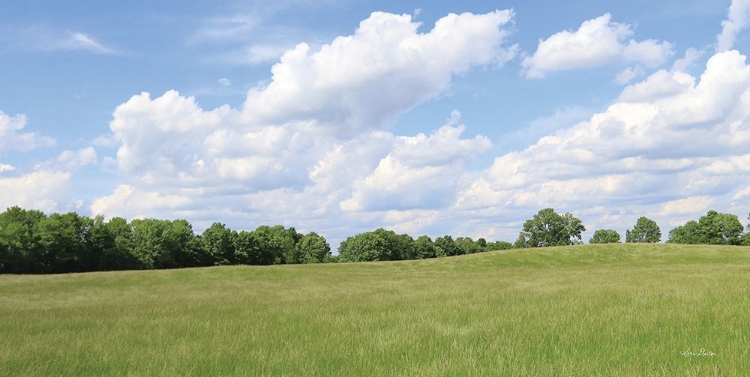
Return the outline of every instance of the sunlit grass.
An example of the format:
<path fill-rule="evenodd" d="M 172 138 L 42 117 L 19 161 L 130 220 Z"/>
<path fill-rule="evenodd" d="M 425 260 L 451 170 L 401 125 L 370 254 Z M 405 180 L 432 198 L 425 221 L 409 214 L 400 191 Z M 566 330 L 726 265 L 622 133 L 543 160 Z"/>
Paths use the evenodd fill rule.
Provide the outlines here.
<path fill-rule="evenodd" d="M 392 375 L 417 376 L 453 375 L 630 376 L 662 375 L 669 376 L 746 375 L 750 349 L 750 248 L 664 245 L 594 245 L 577 247 L 506 251 L 424 261 L 260 267 L 227 267 L 163 271 L 119 272 L 48 276 L 0 276 L 0 375 L 38 376 L 55 375 L 279 375 L 311 376 Z M 702 349 L 715 355 L 695 356 Z"/>

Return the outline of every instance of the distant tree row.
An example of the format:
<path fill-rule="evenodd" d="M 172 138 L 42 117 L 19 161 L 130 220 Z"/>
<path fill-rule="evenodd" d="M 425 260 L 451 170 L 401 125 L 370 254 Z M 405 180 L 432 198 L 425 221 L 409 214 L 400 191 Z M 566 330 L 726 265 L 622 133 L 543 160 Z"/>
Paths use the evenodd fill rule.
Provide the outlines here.
<path fill-rule="evenodd" d="M 176 268 L 240 264 L 260 265 L 327 262 L 334 260 L 330 247 L 325 238 L 313 232 L 303 235 L 293 228 L 261 226 L 253 231 L 234 231 L 219 223 L 214 223 L 200 235 L 194 234 L 191 224 L 184 220 L 137 219 L 129 222 L 121 218 L 114 218 L 105 222 L 102 217 L 89 218 L 73 213 L 46 215 L 38 210 L 25 210 L 18 207 L 13 207 L 0 214 L 0 273 L 56 273 L 113 270 Z"/>
<path fill-rule="evenodd" d="M 252 231 L 236 231 L 216 222 L 199 235 L 195 234 L 190 223 L 185 220 L 136 219 L 129 222 L 120 217 L 106 221 L 100 216 L 90 218 L 73 213 L 46 215 L 39 211 L 12 207 L 0 214 L 0 273 L 56 273 L 113 270 L 155 269 L 244 264 L 260 265 L 336 262 L 381 261 L 423 259 L 470 254 L 502 249 L 573 245 L 583 243 L 581 234 L 587 230 L 581 220 L 569 213 L 561 215 L 546 207 L 524 223 L 523 228 L 514 244 L 502 241 L 488 242 L 483 238 L 441 236 L 434 240 L 425 235 L 416 238 L 381 228 L 349 237 L 340 244 L 338 256 L 333 256 L 327 240 L 313 231 L 303 235 L 291 227 L 262 225 Z M 667 243 L 733 245 L 750 245 L 750 237 L 736 215 L 725 214 L 712 210 L 696 221 L 691 221 L 670 231 Z M 656 222 L 641 216 L 632 229 L 626 230 L 625 243 L 655 243 L 661 241 L 662 233 Z M 600 229 L 595 232 L 589 243 L 619 243 L 622 239 L 616 230 Z"/>
<path fill-rule="evenodd" d="M 374 231 L 362 233 L 349 237 L 340 244 L 338 262 L 385 261 L 422 259 L 471 254 L 494 250 L 510 249 L 514 246 L 510 243 L 501 241 L 493 242 L 487 242 L 483 237 L 475 241 L 469 237 L 459 237 L 454 240 L 450 235 L 438 237 L 433 241 L 429 236 L 424 235 L 414 239 L 407 234 L 397 234 L 393 231 L 380 228 Z"/>
<path fill-rule="evenodd" d="M 715 210 L 711 210 L 697 221 L 692 220 L 670 231 L 667 243 L 684 244 L 745 245 L 750 246 L 750 233 L 744 233 L 745 228 L 740 222 L 736 215 L 720 213 Z M 569 213 L 562 215 L 557 214 L 552 208 L 546 208 L 538 212 L 533 218 L 526 221 L 518 239 L 514 244 L 516 248 L 572 245 L 582 243 L 581 234 L 586 230 L 581 221 Z M 626 230 L 626 243 L 656 243 L 661 241 L 662 233 L 657 223 L 646 217 L 640 217 L 632 229 Z M 609 243 L 617 243 L 621 242 L 621 236 L 617 231 L 610 229 L 601 229 L 596 231 L 588 243 L 592 244 Z"/>

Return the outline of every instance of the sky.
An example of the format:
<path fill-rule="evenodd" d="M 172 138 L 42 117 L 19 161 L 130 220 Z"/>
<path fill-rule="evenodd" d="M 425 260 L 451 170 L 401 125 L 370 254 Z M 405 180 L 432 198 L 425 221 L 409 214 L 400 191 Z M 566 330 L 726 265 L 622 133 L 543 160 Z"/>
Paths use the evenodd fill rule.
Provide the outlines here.
<path fill-rule="evenodd" d="M 27 0 L 0 4 L 0 206 L 127 218 L 188 219 L 198 233 L 216 221 L 238 230 L 278 224 L 324 235 L 335 249 L 344 238 L 381 227 L 417 237 L 451 235 L 514 242 L 525 220 L 547 206 L 583 219 L 586 240 L 598 229 L 615 229 L 623 235 L 643 215 L 658 222 L 666 239 L 669 230 L 713 209 L 738 215 L 744 224 L 750 208 L 750 69 L 750 0 L 665 0 L 656 5 L 651 1 L 389 1 L 343 0 L 216 1 L 137 0 L 126 2 Z"/>

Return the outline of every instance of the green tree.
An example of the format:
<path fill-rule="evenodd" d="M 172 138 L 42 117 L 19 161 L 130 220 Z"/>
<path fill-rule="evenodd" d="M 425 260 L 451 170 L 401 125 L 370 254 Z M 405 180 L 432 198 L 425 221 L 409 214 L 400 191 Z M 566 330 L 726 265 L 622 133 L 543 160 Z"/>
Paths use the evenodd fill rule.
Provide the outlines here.
<path fill-rule="evenodd" d="M 270 227 L 266 225 L 261 225 L 253 232 L 256 240 L 258 242 L 260 249 L 262 264 L 267 264 L 269 258 L 273 258 L 271 264 L 294 264 L 302 262 L 297 252 L 296 245 L 303 236 L 293 228 L 286 228 L 281 225 Z"/>
<path fill-rule="evenodd" d="M 640 217 L 637 221 L 633 229 L 626 231 L 626 243 L 656 243 L 661 241 L 661 231 L 657 223 L 650 219 L 645 217 Z"/>
<path fill-rule="evenodd" d="M 214 223 L 202 233 L 200 238 L 202 249 L 206 256 L 211 260 L 211 264 L 218 265 L 225 265 L 242 263 L 235 254 L 235 244 L 234 246 L 232 231 L 223 224 L 217 222 Z"/>
<path fill-rule="evenodd" d="M 493 241 L 495 242 L 490 242 L 486 244 L 485 250 L 487 251 L 502 250 L 506 250 L 511 249 L 515 246 L 511 243 L 506 241 Z"/>
<path fill-rule="evenodd" d="M 620 235 L 617 231 L 609 229 L 598 229 L 593 235 L 589 242 L 591 244 L 614 243 L 619 243 L 621 239 Z"/>
<path fill-rule="evenodd" d="M 92 271 L 98 267 L 98 257 L 87 242 L 93 222 L 90 218 L 80 216 L 73 212 L 64 214 L 54 213 L 36 223 L 34 231 L 39 237 L 39 243 L 41 247 L 43 256 L 41 261 L 44 266 L 41 272 L 63 273 L 72 272 Z"/>
<path fill-rule="evenodd" d="M 720 213 L 714 210 L 710 210 L 706 215 L 701 217 L 698 222 L 691 221 L 670 231 L 668 243 L 691 244 L 738 245 L 742 243 L 743 230 L 744 228 L 736 215 Z"/>
<path fill-rule="evenodd" d="M 274 263 L 275 258 L 270 249 L 263 249 L 259 234 L 253 231 L 241 231 L 233 233 L 233 241 L 236 257 L 240 264 L 261 265 L 270 265 Z"/>
<path fill-rule="evenodd" d="M 310 232 L 301 238 L 299 242 L 296 244 L 297 252 L 302 263 L 323 263 L 327 258 L 331 256 L 331 250 L 330 246 L 324 237 L 321 236 L 314 232 Z"/>
<path fill-rule="evenodd" d="M 539 211 L 533 218 L 526 221 L 516 243 L 520 247 L 535 247 L 560 246 L 577 244 L 581 243 L 581 234 L 586 230 L 580 219 L 575 217 L 569 213 L 562 215 L 557 214 L 552 208 L 546 208 Z"/>
<path fill-rule="evenodd" d="M 419 259 L 436 258 L 436 252 L 434 244 L 431 238 L 426 235 L 421 235 L 415 242 L 415 258 Z"/>
<path fill-rule="evenodd" d="M 381 261 L 390 260 L 389 242 L 382 235 L 377 232 L 366 232 L 349 237 L 340 244 L 339 249 L 339 262 Z"/>
<path fill-rule="evenodd" d="M 131 222 L 133 233 L 133 253 L 145 268 L 154 268 L 158 269 L 188 267 L 202 265 L 198 256 L 199 250 L 195 242 L 195 237 L 190 223 L 185 220 L 176 220 L 172 221 L 153 219 L 138 219 Z"/>
<path fill-rule="evenodd" d="M 46 272 L 43 250 L 39 242 L 39 237 L 35 232 L 36 224 L 46 218 L 45 214 L 36 210 L 25 210 L 17 206 L 12 206 L 0 215 L 0 271 L 7 273 L 39 273 Z"/>
<path fill-rule="evenodd" d="M 145 267 L 137 257 L 133 254 L 134 246 L 134 236 L 132 227 L 125 219 L 117 217 L 110 219 L 107 223 L 102 223 L 102 219 L 99 215 L 94 221 L 94 225 L 92 229 L 92 239 L 101 246 L 101 255 L 99 259 L 99 270 L 124 270 L 143 269 Z"/>
<path fill-rule="evenodd" d="M 685 244 L 697 244 L 701 243 L 700 234 L 700 228 L 698 222 L 693 220 L 689 220 L 686 224 L 682 225 L 670 230 L 668 239 L 666 243 Z"/>
<path fill-rule="evenodd" d="M 438 257 L 453 256 L 461 254 L 461 250 L 456 244 L 456 243 L 450 235 L 444 235 L 446 236 L 439 237 L 435 239 L 434 244 L 436 252 L 436 256 Z"/>
<path fill-rule="evenodd" d="M 456 246 L 459 248 L 461 254 L 472 254 L 477 253 L 483 251 L 481 246 L 477 243 L 473 241 L 472 237 L 458 237 L 455 241 Z M 486 247 L 486 241 L 485 244 Z"/>

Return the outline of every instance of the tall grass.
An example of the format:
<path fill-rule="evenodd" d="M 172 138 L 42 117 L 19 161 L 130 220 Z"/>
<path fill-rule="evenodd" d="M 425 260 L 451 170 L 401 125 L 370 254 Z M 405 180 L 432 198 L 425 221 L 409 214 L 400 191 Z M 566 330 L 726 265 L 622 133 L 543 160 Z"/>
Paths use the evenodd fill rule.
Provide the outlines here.
<path fill-rule="evenodd" d="M 229 267 L 160 271 L 95 273 L 51 276 L 0 276 L 0 376 L 199 375 L 231 375 L 352 376 L 357 375 L 450 376 L 479 375 L 590 376 L 673 376 L 748 375 L 750 368 L 750 248 L 664 245 L 592 245 L 575 247 L 507 251 L 422 261 L 261 267 Z"/>

